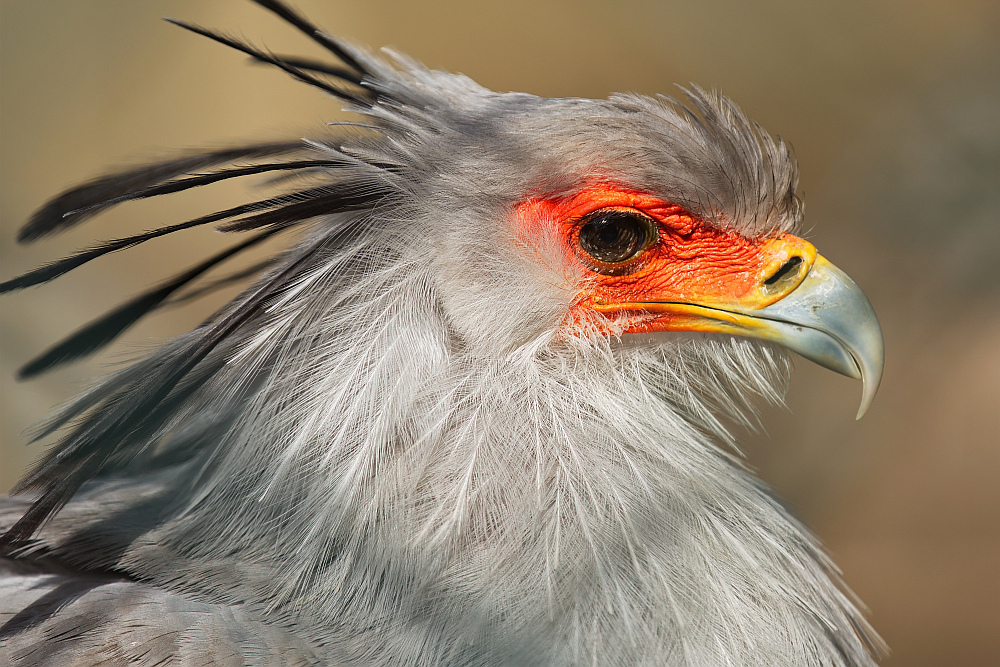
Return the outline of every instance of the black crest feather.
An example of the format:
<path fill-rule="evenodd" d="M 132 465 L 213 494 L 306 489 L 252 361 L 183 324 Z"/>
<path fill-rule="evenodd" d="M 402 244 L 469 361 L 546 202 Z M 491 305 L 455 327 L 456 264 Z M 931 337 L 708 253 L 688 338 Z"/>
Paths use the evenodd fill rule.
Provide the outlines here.
<path fill-rule="evenodd" d="M 140 234 L 109 241 L 30 271 L 0 284 L 0 294 L 44 283 L 63 275 L 84 264 L 112 252 L 132 247 L 153 239 L 180 231 L 271 208 L 270 215 L 253 215 L 241 218 L 223 227 L 221 231 L 246 231 L 273 224 L 298 222 L 317 215 L 344 210 L 355 210 L 365 207 L 378 193 L 374 192 L 356 193 L 350 188 L 331 190 L 331 186 L 324 186 L 240 205 L 183 222 L 166 226 Z"/>
<path fill-rule="evenodd" d="M 263 241 L 281 228 L 275 227 L 215 255 L 203 262 L 107 313 L 68 337 L 31 361 L 20 369 L 19 378 L 26 379 L 68 362 L 89 355 L 107 345 L 144 316 L 158 307 L 175 292 L 218 264 Z"/>
<path fill-rule="evenodd" d="M 223 44 L 246 54 L 258 61 L 276 66 L 300 81 L 320 89 L 342 100 L 362 106 L 370 106 L 372 100 L 365 91 L 353 92 L 333 85 L 308 73 L 304 70 L 298 68 L 276 56 L 268 54 L 252 46 L 234 38 L 228 37 L 219 33 L 184 21 L 168 18 L 168 22 Z"/>
<path fill-rule="evenodd" d="M 21 229 L 18 235 L 19 242 L 31 242 L 49 234 L 63 231 L 99 213 L 122 200 L 124 196 L 150 187 L 181 175 L 225 163 L 261 157 L 271 157 L 302 149 L 302 142 L 279 142 L 253 145 L 207 152 L 113 172 L 61 193 L 38 210 Z"/>
<path fill-rule="evenodd" d="M 141 233 L 107 241 L 0 283 L 0 293 L 45 283 L 95 259 L 171 233 L 223 221 L 220 232 L 256 232 L 253 236 L 204 260 L 103 315 L 35 358 L 21 369 L 20 377 L 28 378 L 101 349 L 144 316 L 165 305 L 185 302 L 225 285 L 252 277 L 277 264 L 273 257 L 208 284 L 177 295 L 206 272 L 281 231 L 316 217 L 376 208 L 390 193 L 382 180 L 368 177 L 386 167 L 340 153 L 337 146 L 298 141 L 265 143 L 209 151 L 116 171 L 61 193 L 36 212 L 19 232 L 19 242 L 30 242 L 63 231 L 120 203 L 175 193 L 237 177 L 277 172 L 292 174 L 326 173 L 325 184 L 255 201 Z M 0 539 L 0 554 L 11 554 L 28 545 L 33 534 L 74 495 L 81 485 L 112 463 L 121 464 L 140 453 L 165 418 L 205 383 L 214 370 L 205 358 L 283 292 L 295 275 L 320 258 L 326 245 L 340 243 L 349 215 L 330 219 L 328 232 L 297 249 L 265 278 L 193 332 L 175 341 L 167 354 L 154 356 L 127 368 L 109 392 L 88 394 L 49 420 L 34 437 L 43 438 L 75 419 L 74 427 L 12 492 L 41 491 L 39 499 Z M 247 54 L 256 61 L 276 66 L 295 78 L 351 104 L 370 108 L 377 94 L 365 87 L 366 79 L 376 78 L 350 50 L 279 1 L 255 0 L 303 32 L 340 60 L 340 64 L 272 55 L 240 41 L 182 21 L 168 21 Z M 338 169 L 353 167 L 350 178 L 338 176 Z M 313 74 L 336 79 L 338 86 Z"/>
<path fill-rule="evenodd" d="M 252 0 L 257 4 L 273 12 L 287 22 L 294 26 L 330 52 L 337 58 L 360 75 L 365 75 L 370 73 L 366 67 L 359 61 L 337 40 L 323 31 L 303 16 L 284 3 L 277 0 Z"/>

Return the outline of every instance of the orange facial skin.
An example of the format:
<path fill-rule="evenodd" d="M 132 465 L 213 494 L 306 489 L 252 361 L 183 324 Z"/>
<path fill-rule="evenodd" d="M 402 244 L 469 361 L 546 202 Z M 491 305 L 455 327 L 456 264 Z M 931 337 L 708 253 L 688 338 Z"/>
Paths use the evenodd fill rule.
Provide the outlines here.
<path fill-rule="evenodd" d="M 734 232 L 711 227 L 678 206 L 644 193 L 601 182 L 570 196 L 530 199 L 515 207 L 516 226 L 526 243 L 533 235 L 553 229 L 566 251 L 568 261 L 578 264 L 589 277 L 567 316 L 569 322 L 592 321 L 594 313 L 625 317 L 625 333 L 690 330 L 717 331 L 721 329 L 715 310 L 742 312 L 759 309 L 783 297 L 800 283 L 815 260 L 816 250 L 811 244 L 790 234 L 751 240 Z M 637 212 L 655 221 L 658 235 L 637 257 L 619 265 L 606 265 L 592 258 L 580 246 L 578 234 L 589 214 L 605 209 Z M 801 260 L 777 280 L 771 278 L 794 256 Z M 705 322 L 704 309 L 712 309 L 713 322 Z"/>

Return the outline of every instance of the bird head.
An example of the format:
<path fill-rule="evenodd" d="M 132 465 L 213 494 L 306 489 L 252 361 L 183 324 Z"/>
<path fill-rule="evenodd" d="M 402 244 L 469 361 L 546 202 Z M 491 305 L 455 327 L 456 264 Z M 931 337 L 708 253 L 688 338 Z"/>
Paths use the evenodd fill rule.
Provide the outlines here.
<path fill-rule="evenodd" d="M 545 99 L 525 94 L 495 94 L 461 77 L 411 68 L 405 90 L 428 91 L 412 107 L 424 109 L 420 124 L 405 140 L 419 212 L 407 219 L 425 221 L 418 234 L 433 242 L 426 255 L 435 259 L 437 289 L 449 321 L 464 342 L 493 355 L 525 344 L 599 337 L 663 344 L 675 332 L 700 332 L 771 341 L 837 372 L 865 381 L 858 419 L 869 407 L 879 384 L 883 362 L 881 332 L 872 308 L 858 286 L 794 232 L 801 225 L 802 205 L 796 194 L 797 166 L 784 142 L 773 139 L 726 98 L 692 86 L 685 104 L 672 99 L 618 94 L 607 100 Z"/>

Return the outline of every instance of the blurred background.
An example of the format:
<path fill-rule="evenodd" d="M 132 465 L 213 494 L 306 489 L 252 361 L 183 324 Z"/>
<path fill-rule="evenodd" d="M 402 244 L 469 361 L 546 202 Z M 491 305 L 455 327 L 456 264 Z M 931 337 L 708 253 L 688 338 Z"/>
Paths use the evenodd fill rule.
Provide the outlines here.
<path fill-rule="evenodd" d="M 800 191 L 807 203 L 806 236 L 865 289 L 882 321 L 887 351 L 884 383 L 867 417 L 854 422 L 861 385 L 800 360 L 784 407 L 763 411 L 764 432 L 743 437 L 749 462 L 821 537 L 893 651 L 885 666 L 971 666 L 1000 665 L 1000 5 L 995 0 L 806 2 L 721 0 L 513 1 L 490 4 L 449 1 L 297 0 L 297 6 L 332 33 L 375 47 L 389 44 L 433 67 L 467 74 L 489 88 L 555 96 L 602 97 L 613 91 L 678 94 L 677 83 L 720 88 L 769 131 L 792 142 L 802 170 Z M 321 134 L 325 122 L 345 117 L 335 102 L 232 51 L 162 22 L 164 14 L 227 30 L 280 53 L 323 55 L 311 43 L 268 13 L 242 0 L 1 0 L 0 9 L 0 269 L 5 279 L 100 239 L 136 232 L 247 201 L 246 180 L 166 199 L 125 205 L 65 235 L 22 248 L 14 242 L 16 230 L 34 209 L 61 190 L 113 167 L 177 153 L 180 149 Z M 47 286 L 3 297 L 0 307 L 0 491 L 7 491 L 45 445 L 24 446 L 24 430 L 98 374 L 169 336 L 192 328 L 234 291 L 155 315 L 102 355 L 24 383 L 15 382 L 16 369 L 71 330 L 227 242 L 220 234 L 198 229 L 95 262 Z"/>

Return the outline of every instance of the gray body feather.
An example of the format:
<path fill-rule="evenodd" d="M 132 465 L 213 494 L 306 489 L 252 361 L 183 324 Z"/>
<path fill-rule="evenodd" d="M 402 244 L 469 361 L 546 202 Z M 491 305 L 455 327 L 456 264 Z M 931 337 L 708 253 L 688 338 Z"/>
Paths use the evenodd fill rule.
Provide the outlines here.
<path fill-rule="evenodd" d="M 292 632 L 267 622 L 244 606 L 202 603 L 158 588 L 117 577 L 53 572 L 51 567 L 32 569 L 19 562 L 0 562 L 0 591 L 5 607 L 23 609 L 18 614 L 5 616 L 6 636 L 0 646 L 0 660 L 3 664 L 58 665 L 65 667 L 90 667 L 94 665 L 146 665 L 299 666 L 328 664 L 320 652 Z"/>
<path fill-rule="evenodd" d="M 617 336 L 615 322 L 582 323 L 592 335 L 559 335 L 581 277 L 559 261 L 544 237 L 526 246 L 508 225 L 514 205 L 535 195 L 568 192 L 602 178 L 660 195 L 713 225 L 753 236 L 791 230 L 800 222 L 794 165 L 786 151 L 723 98 L 694 89 L 688 110 L 675 102 L 622 94 L 606 100 L 548 99 L 487 91 L 464 77 L 430 71 L 397 56 L 394 65 L 340 45 L 363 70 L 368 103 L 351 102 L 373 128 L 306 141 L 294 151 L 298 160 L 333 161 L 301 175 L 311 188 L 351 195 L 355 204 L 301 217 L 308 233 L 252 286 L 205 325 L 118 372 L 56 415 L 44 431 L 72 424 L 60 446 L 27 478 L 0 516 L 7 529 L 28 509 L 28 499 L 63 507 L 35 536 L 16 543 L 0 572 L 0 654 L 13 664 L 676 665 L 870 665 L 880 643 L 854 605 L 816 541 L 725 448 L 732 440 L 719 419 L 751 420 L 751 399 L 780 400 L 788 361 L 778 348 L 745 339 L 686 336 Z"/>

